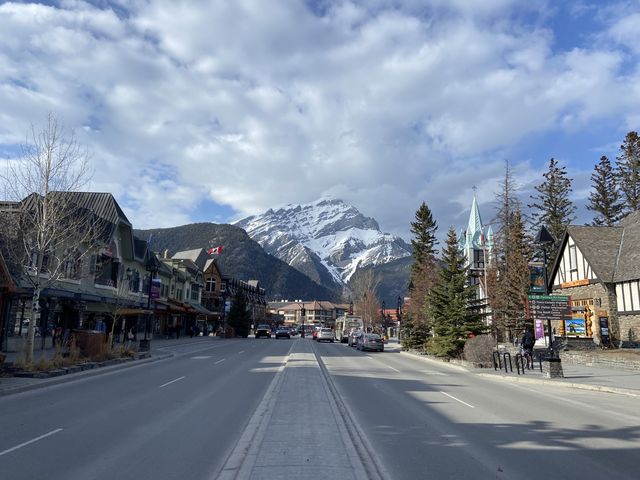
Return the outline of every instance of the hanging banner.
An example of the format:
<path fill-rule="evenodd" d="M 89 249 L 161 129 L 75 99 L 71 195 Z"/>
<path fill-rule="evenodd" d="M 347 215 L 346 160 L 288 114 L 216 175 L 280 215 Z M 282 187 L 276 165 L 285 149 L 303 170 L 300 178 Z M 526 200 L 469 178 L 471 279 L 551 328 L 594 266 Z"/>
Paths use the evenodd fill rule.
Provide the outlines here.
<path fill-rule="evenodd" d="M 153 280 L 152 278 L 151 289 L 151 299 L 156 299 L 160 298 L 161 286 L 161 280 L 158 278 L 154 278 Z"/>
<path fill-rule="evenodd" d="M 530 262 L 529 265 L 529 289 L 530 293 L 535 294 L 543 294 L 547 293 L 546 289 L 545 280 L 545 270 L 544 266 L 542 262 Z"/>

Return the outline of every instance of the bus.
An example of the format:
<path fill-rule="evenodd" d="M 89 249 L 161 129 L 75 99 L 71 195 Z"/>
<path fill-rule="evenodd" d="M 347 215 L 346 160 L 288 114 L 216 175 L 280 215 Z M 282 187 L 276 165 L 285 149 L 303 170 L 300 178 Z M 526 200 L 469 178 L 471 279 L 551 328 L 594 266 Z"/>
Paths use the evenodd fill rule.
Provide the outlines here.
<path fill-rule="evenodd" d="M 346 314 L 348 315 L 341 316 L 336 319 L 335 326 L 335 332 L 336 340 L 338 340 L 342 343 L 347 343 L 350 332 L 354 330 L 359 330 L 363 329 L 364 324 L 361 316 Z"/>

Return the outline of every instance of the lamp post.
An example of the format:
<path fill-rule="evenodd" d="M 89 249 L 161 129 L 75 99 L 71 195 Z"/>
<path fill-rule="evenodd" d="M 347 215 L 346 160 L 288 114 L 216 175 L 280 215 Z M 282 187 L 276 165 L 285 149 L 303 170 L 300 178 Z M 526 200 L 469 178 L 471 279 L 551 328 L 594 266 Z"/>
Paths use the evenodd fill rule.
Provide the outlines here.
<path fill-rule="evenodd" d="M 223 338 L 226 338 L 226 300 L 227 296 L 226 287 L 225 290 L 221 292 L 222 300 L 222 309 L 223 329 Z"/>
<path fill-rule="evenodd" d="M 386 335 L 386 315 L 385 317 L 386 302 L 383 300 L 381 304 L 381 313 L 383 329 L 383 339 Z"/>
<path fill-rule="evenodd" d="M 544 295 L 548 295 L 549 291 L 548 285 L 547 248 L 555 242 L 553 237 L 544 225 L 542 225 L 534 240 L 536 244 L 540 245 L 543 255 L 543 269 L 544 291 Z M 551 358 L 553 356 L 552 337 L 552 332 L 551 319 L 547 316 L 548 346 L 548 353 Z"/>
<path fill-rule="evenodd" d="M 152 315 L 151 308 L 152 284 L 153 282 L 154 274 L 158 272 L 158 266 L 155 260 L 155 256 L 152 255 L 149 260 L 146 266 L 146 269 L 149 273 L 148 299 L 147 304 L 147 313 L 146 317 L 145 326 L 144 339 L 140 343 L 140 351 L 148 351 L 150 348 L 150 341 L 148 337 L 149 333 L 150 326 L 153 314 Z"/>
<path fill-rule="evenodd" d="M 301 312 L 301 320 L 302 326 L 301 337 L 304 338 L 305 338 L 305 322 L 306 310 L 304 306 L 304 303 L 302 303 Z"/>
<path fill-rule="evenodd" d="M 400 330 L 401 326 L 402 310 L 402 299 L 399 295 L 397 298 L 397 310 L 396 308 L 397 320 L 398 324 L 397 337 L 398 341 L 400 341 Z"/>

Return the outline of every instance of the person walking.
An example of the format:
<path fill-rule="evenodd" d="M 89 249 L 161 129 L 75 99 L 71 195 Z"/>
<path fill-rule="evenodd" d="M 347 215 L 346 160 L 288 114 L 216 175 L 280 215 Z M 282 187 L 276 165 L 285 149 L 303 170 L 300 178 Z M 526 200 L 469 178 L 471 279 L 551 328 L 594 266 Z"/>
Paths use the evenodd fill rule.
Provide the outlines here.
<path fill-rule="evenodd" d="M 532 355 L 535 342 L 535 338 L 532 331 L 528 328 L 524 333 L 521 340 L 521 345 L 523 350 L 523 354 L 526 359 L 527 363 L 527 368 L 533 368 L 533 359 Z"/>

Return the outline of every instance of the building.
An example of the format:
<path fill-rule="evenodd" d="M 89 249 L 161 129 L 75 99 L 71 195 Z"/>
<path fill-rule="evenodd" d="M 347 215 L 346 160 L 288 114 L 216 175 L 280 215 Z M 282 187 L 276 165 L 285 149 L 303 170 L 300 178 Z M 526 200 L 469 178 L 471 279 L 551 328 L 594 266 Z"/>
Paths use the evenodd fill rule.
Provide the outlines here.
<path fill-rule="evenodd" d="M 595 226 L 569 226 L 559 246 L 559 250 L 549 276 L 549 282 L 553 295 L 570 295 L 572 318 L 553 322 L 553 329 L 557 335 L 590 338 L 597 344 L 612 342 L 615 346 L 640 346 L 640 212 L 636 211 L 625 218 L 616 227 Z M 568 328 L 574 325 L 573 332 Z"/>
<path fill-rule="evenodd" d="M 491 225 L 486 227 L 483 225 L 476 197 L 474 196 L 472 202 L 467 228 L 459 237 L 459 244 L 465 256 L 469 272 L 469 284 L 477 286 L 477 299 L 480 303 L 486 305 L 487 297 L 486 271 L 493 255 L 494 241 L 494 235 Z"/>

